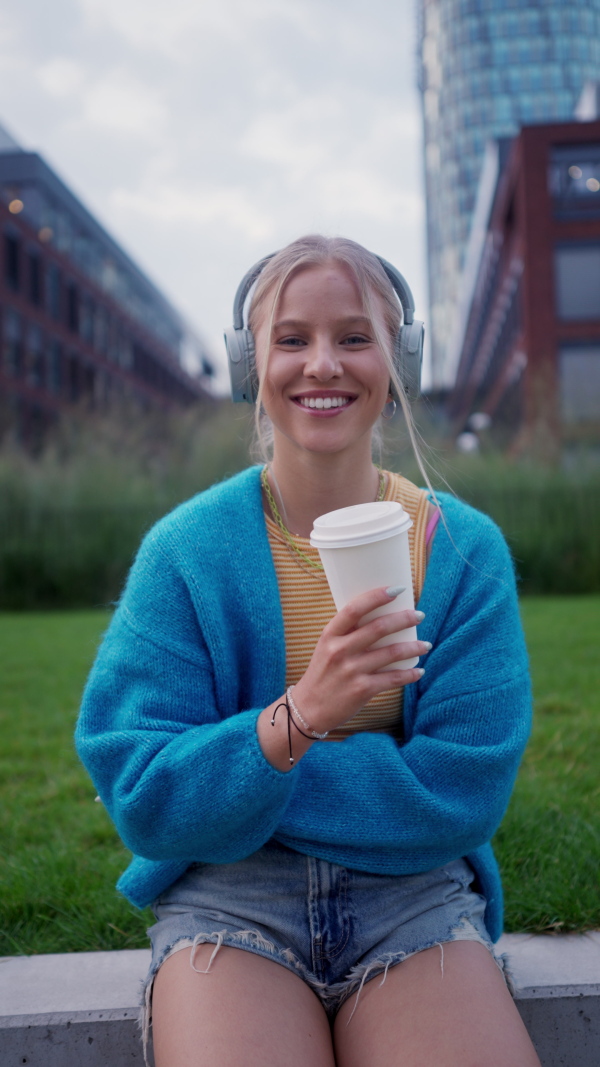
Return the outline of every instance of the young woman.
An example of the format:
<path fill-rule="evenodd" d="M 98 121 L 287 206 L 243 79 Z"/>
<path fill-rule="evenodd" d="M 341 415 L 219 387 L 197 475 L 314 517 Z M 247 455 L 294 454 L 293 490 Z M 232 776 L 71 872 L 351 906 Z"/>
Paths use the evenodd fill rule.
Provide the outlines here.
<path fill-rule="evenodd" d="M 125 844 L 137 855 L 118 885 L 135 905 L 154 904 L 153 961 L 147 984 L 146 1023 L 151 1009 L 155 1067 L 335 1067 L 468 1067 L 533 1067 L 539 1063 L 492 950 L 501 930 L 501 887 L 489 840 L 503 816 L 529 730 L 530 690 L 511 562 L 501 535 L 489 519 L 442 493 L 443 519 L 425 491 L 372 463 L 372 434 L 393 392 L 403 397 L 393 354 L 402 314 L 398 299 L 377 257 L 350 241 L 312 237 L 295 242 L 271 259 L 258 278 L 248 320 L 256 342 L 259 411 L 272 430 L 271 459 L 199 495 L 163 519 L 145 538 L 89 679 L 78 729 L 78 749 Z M 401 611 L 364 623 L 364 616 L 399 593 L 392 587 L 373 589 L 337 613 L 308 537 L 315 518 L 328 511 L 377 499 L 398 499 L 413 518 L 411 553 L 419 611 Z M 373 649 L 379 637 L 419 624 L 419 640 Z M 390 669 L 391 662 L 417 655 L 426 668 Z"/>

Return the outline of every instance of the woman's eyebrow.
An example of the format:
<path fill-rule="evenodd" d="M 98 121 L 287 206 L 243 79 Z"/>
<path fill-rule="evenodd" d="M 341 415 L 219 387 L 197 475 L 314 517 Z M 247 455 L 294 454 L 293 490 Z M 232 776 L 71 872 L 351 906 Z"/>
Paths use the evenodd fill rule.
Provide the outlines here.
<path fill-rule="evenodd" d="M 298 327 L 306 327 L 312 324 L 310 321 L 292 319 L 278 320 L 273 325 L 274 329 Z M 350 316 L 337 320 L 337 323 L 344 326 L 360 324 L 371 326 L 371 320 L 365 316 L 356 315 L 358 316 Z"/>

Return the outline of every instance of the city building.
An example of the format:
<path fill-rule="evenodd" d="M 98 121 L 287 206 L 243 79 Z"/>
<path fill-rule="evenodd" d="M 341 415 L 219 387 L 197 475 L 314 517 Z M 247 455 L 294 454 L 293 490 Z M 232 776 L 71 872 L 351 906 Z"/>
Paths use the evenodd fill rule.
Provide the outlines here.
<path fill-rule="evenodd" d="M 26 152 L 0 127 L 0 421 L 0 434 L 9 430 L 23 441 L 36 443 L 60 414 L 76 403 L 107 409 L 116 398 L 137 401 L 144 408 L 177 408 L 208 397 L 213 368 L 205 349 L 178 313 L 37 153 Z"/>
<path fill-rule="evenodd" d="M 430 308 L 429 326 L 432 349 L 432 378 L 434 387 L 451 386 L 456 368 L 448 350 L 455 328 L 457 292 L 487 140 L 516 135 L 522 125 L 570 120 L 586 81 L 600 80 L 600 0 L 419 0 L 419 64 L 423 114 Z"/>
<path fill-rule="evenodd" d="M 485 430 L 502 446 L 552 459 L 571 445 L 600 444 L 600 120 L 527 126 L 515 138 L 488 144 L 458 302 L 458 326 L 454 336 L 453 362 L 457 364 L 456 379 L 447 402 L 456 433 Z"/>

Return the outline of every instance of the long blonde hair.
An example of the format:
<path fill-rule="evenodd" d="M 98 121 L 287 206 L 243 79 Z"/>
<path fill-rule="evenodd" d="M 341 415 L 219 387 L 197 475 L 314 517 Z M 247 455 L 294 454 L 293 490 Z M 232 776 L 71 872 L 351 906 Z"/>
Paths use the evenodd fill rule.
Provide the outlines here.
<path fill-rule="evenodd" d="M 437 501 L 429 479 L 418 442 L 418 433 L 394 357 L 395 338 L 403 321 L 402 307 L 393 287 L 377 257 L 359 244 L 346 238 L 317 235 L 307 235 L 296 240 L 275 254 L 259 275 L 251 300 L 248 317 L 248 324 L 256 339 L 257 327 L 268 317 L 268 327 L 266 331 L 266 351 L 262 354 L 265 368 L 268 362 L 274 319 L 284 286 L 293 275 L 301 270 L 322 265 L 331 261 L 343 264 L 349 268 L 359 288 L 365 314 L 372 323 L 375 339 L 386 363 L 394 393 L 398 397 L 417 464 L 433 497 Z M 266 419 L 262 404 L 266 376 L 263 372 L 259 379 L 255 415 L 255 429 L 261 455 L 265 462 L 269 461 L 269 436 L 265 423 Z M 383 311 L 383 328 L 376 298 L 380 300 Z"/>

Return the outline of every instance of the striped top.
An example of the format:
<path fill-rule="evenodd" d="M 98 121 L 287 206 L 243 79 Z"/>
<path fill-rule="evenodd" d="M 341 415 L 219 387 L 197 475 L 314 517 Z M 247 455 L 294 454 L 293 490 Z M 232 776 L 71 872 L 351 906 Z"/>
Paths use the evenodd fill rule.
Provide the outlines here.
<path fill-rule="evenodd" d="M 295 684 L 306 671 L 319 636 L 336 611 L 326 578 L 322 571 L 315 571 L 292 550 L 271 516 L 266 514 L 266 526 L 279 588 L 283 616 L 286 652 L 286 687 Z M 428 494 L 397 473 L 383 472 L 388 476 L 384 500 L 399 502 L 414 522 L 408 533 L 415 605 L 419 600 L 425 577 L 426 561 L 426 533 L 428 514 Z M 391 733 L 394 737 L 402 737 L 403 686 L 380 694 L 367 703 L 350 721 L 329 734 L 330 740 L 342 740 L 350 734 L 363 731 Z M 319 563 L 318 550 L 312 547 L 308 539 L 295 537 L 298 546 L 305 555 Z"/>

